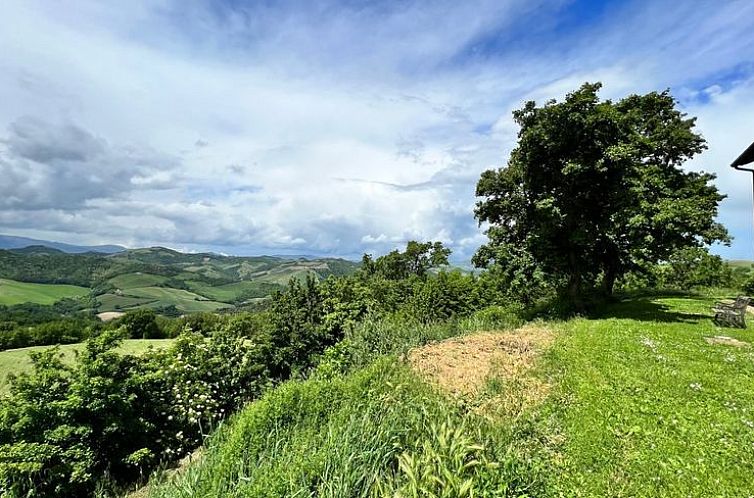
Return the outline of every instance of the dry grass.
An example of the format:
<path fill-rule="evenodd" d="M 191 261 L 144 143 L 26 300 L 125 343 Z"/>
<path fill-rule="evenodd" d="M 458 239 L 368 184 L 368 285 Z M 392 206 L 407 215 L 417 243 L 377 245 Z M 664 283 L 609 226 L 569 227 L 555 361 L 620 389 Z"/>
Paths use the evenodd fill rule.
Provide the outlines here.
<path fill-rule="evenodd" d="M 532 385 L 520 385 L 527 390 L 543 391 L 541 382 L 525 381 L 527 372 L 532 368 L 540 352 L 554 340 L 554 331 L 542 327 L 530 326 L 511 331 L 499 332 L 485 332 L 447 340 L 411 350 L 408 356 L 408 360 L 412 367 L 445 391 L 456 397 L 472 398 L 486 390 L 491 379 L 497 379 L 507 384 L 514 382 Z"/>
<path fill-rule="evenodd" d="M 106 322 L 111 320 L 116 319 L 124 315 L 124 312 L 110 311 L 108 312 L 102 312 L 97 314 L 97 316 L 101 321 Z"/>
<path fill-rule="evenodd" d="M 743 341 L 727 336 L 715 336 L 711 337 L 705 337 L 706 342 L 713 345 L 727 345 L 741 348 L 750 346 L 750 343 Z"/>

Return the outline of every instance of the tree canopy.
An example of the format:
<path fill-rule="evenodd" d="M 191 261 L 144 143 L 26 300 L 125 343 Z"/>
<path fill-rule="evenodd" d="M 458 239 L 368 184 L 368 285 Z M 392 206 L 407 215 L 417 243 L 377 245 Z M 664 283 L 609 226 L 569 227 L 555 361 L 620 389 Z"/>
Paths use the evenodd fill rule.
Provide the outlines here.
<path fill-rule="evenodd" d="M 448 264 L 448 257 L 451 253 L 450 249 L 444 247 L 441 242 L 426 242 L 408 241 L 405 251 L 394 250 L 387 254 L 374 259 L 369 254 L 363 254 L 361 270 L 368 275 L 378 275 L 390 280 L 399 280 L 412 276 L 425 277 L 428 271 Z"/>
<path fill-rule="evenodd" d="M 488 242 L 479 249 L 473 262 L 480 267 L 530 268 L 534 265 L 577 301 L 585 286 L 601 283 L 604 293 L 611 293 L 616 279 L 625 273 L 665 259 L 678 248 L 730 241 L 727 232 L 715 219 L 719 203 L 724 198 L 713 184 L 714 174 L 682 170 L 681 164 L 707 148 L 704 138 L 694 131 L 695 122 L 677 109 L 675 100 L 668 91 L 629 96 L 616 102 L 598 98 L 600 83 L 587 83 L 560 102 L 552 100 L 539 107 L 532 100 L 512 114 L 520 128 L 517 144 L 506 167 L 483 172 L 477 186 L 478 201 L 475 212 L 479 224 L 488 224 Z"/>

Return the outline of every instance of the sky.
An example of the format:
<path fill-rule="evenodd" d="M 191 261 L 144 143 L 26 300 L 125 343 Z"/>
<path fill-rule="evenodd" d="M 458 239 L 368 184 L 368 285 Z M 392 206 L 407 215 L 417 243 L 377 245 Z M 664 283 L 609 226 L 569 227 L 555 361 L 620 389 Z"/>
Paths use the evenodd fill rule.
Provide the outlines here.
<path fill-rule="evenodd" d="M 363 253 L 381 254 L 412 240 L 440 240 L 453 249 L 455 262 L 466 262 L 486 239 L 473 217 L 475 183 L 483 170 L 504 167 L 517 138 L 511 112 L 528 100 L 560 99 L 585 82 L 602 81 L 604 99 L 669 88 L 683 111 L 694 117 L 710 148 L 684 167 L 716 173 L 718 189 L 729 197 L 721 205 L 719 219 L 735 237 L 731 246 L 712 249 L 728 259 L 753 258 L 751 177 L 728 166 L 754 139 L 754 3 L 750 0 L 640 0 L 294 1 L 188 0 L 70 1 L 4 0 L 0 17 L 0 233 L 82 244 L 116 243 L 131 247 L 161 245 L 185 251 L 212 251 L 236 255 L 285 254 L 358 257 Z"/>

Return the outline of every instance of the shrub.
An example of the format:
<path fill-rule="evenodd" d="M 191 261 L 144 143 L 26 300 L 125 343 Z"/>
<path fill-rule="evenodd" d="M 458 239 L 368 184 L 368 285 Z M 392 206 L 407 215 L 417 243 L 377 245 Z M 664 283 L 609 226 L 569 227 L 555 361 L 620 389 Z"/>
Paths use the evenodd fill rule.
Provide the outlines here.
<path fill-rule="evenodd" d="M 156 313 L 150 309 L 139 309 L 132 311 L 128 311 L 115 322 L 115 324 L 124 327 L 129 338 L 141 338 L 146 339 L 163 338 L 162 332 L 158 326 L 156 318 Z"/>
<path fill-rule="evenodd" d="M 0 408 L 0 488 L 6 496 L 42 497 L 47 496 L 75 497 L 91 495 L 97 487 L 127 483 L 145 475 L 160 462 L 172 461 L 191 451 L 219 421 L 243 403 L 259 395 L 270 383 L 265 364 L 267 347 L 232 333 L 217 330 L 210 338 L 188 332 L 181 335 L 170 349 L 149 352 L 141 357 L 119 354 L 114 349 L 122 338 L 117 331 L 109 331 L 89 341 L 73 366 L 65 364 L 56 348 L 32 354 L 33 372 L 12 378 L 10 394 Z"/>

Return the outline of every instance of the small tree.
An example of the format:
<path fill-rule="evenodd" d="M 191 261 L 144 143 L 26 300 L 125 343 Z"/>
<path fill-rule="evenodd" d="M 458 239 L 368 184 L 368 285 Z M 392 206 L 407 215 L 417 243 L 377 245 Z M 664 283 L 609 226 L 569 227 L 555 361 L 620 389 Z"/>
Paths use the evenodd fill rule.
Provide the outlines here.
<path fill-rule="evenodd" d="M 133 338 L 141 338 L 145 339 L 160 338 L 162 335 L 156 320 L 156 314 L 153 310 L 145 308 L 127 312 L 120 318 L 119 323 L 125 327 L 128 337 Z"/>
<path fill-rule="evenodd" d="M 583 287 L 601 282 L 604 293 L 611 294 L 617 278 L 633 268 L 667 259 L 678 248 L 730 241 L 726 230 L 715 221 L 719 202 L 724 198 L 712 183 L 715 175 L 681 170 L 682 163 L 707 148 L 704 139 L 693 130 L 696 121 L 677 110 L 675 101 L 668 91 L 629 96 L 617 102 L 599 100 L 597 94 L 601 84 L 585 84 L 562 102 L 550 101 L 540 108 L 532 101 L 512 114 L 520 127 L 518 145 L 512 152 L 507 168 L 483 172 L 477 186 L 478 201 L 475 213 L 480 224 L 487 223 L 489 242 L 480 248 L 473 261 L 479 268 L 495 265 L 515 268 L 523 262 L 530 268 L 533 263 L 578 305 Z"/>

